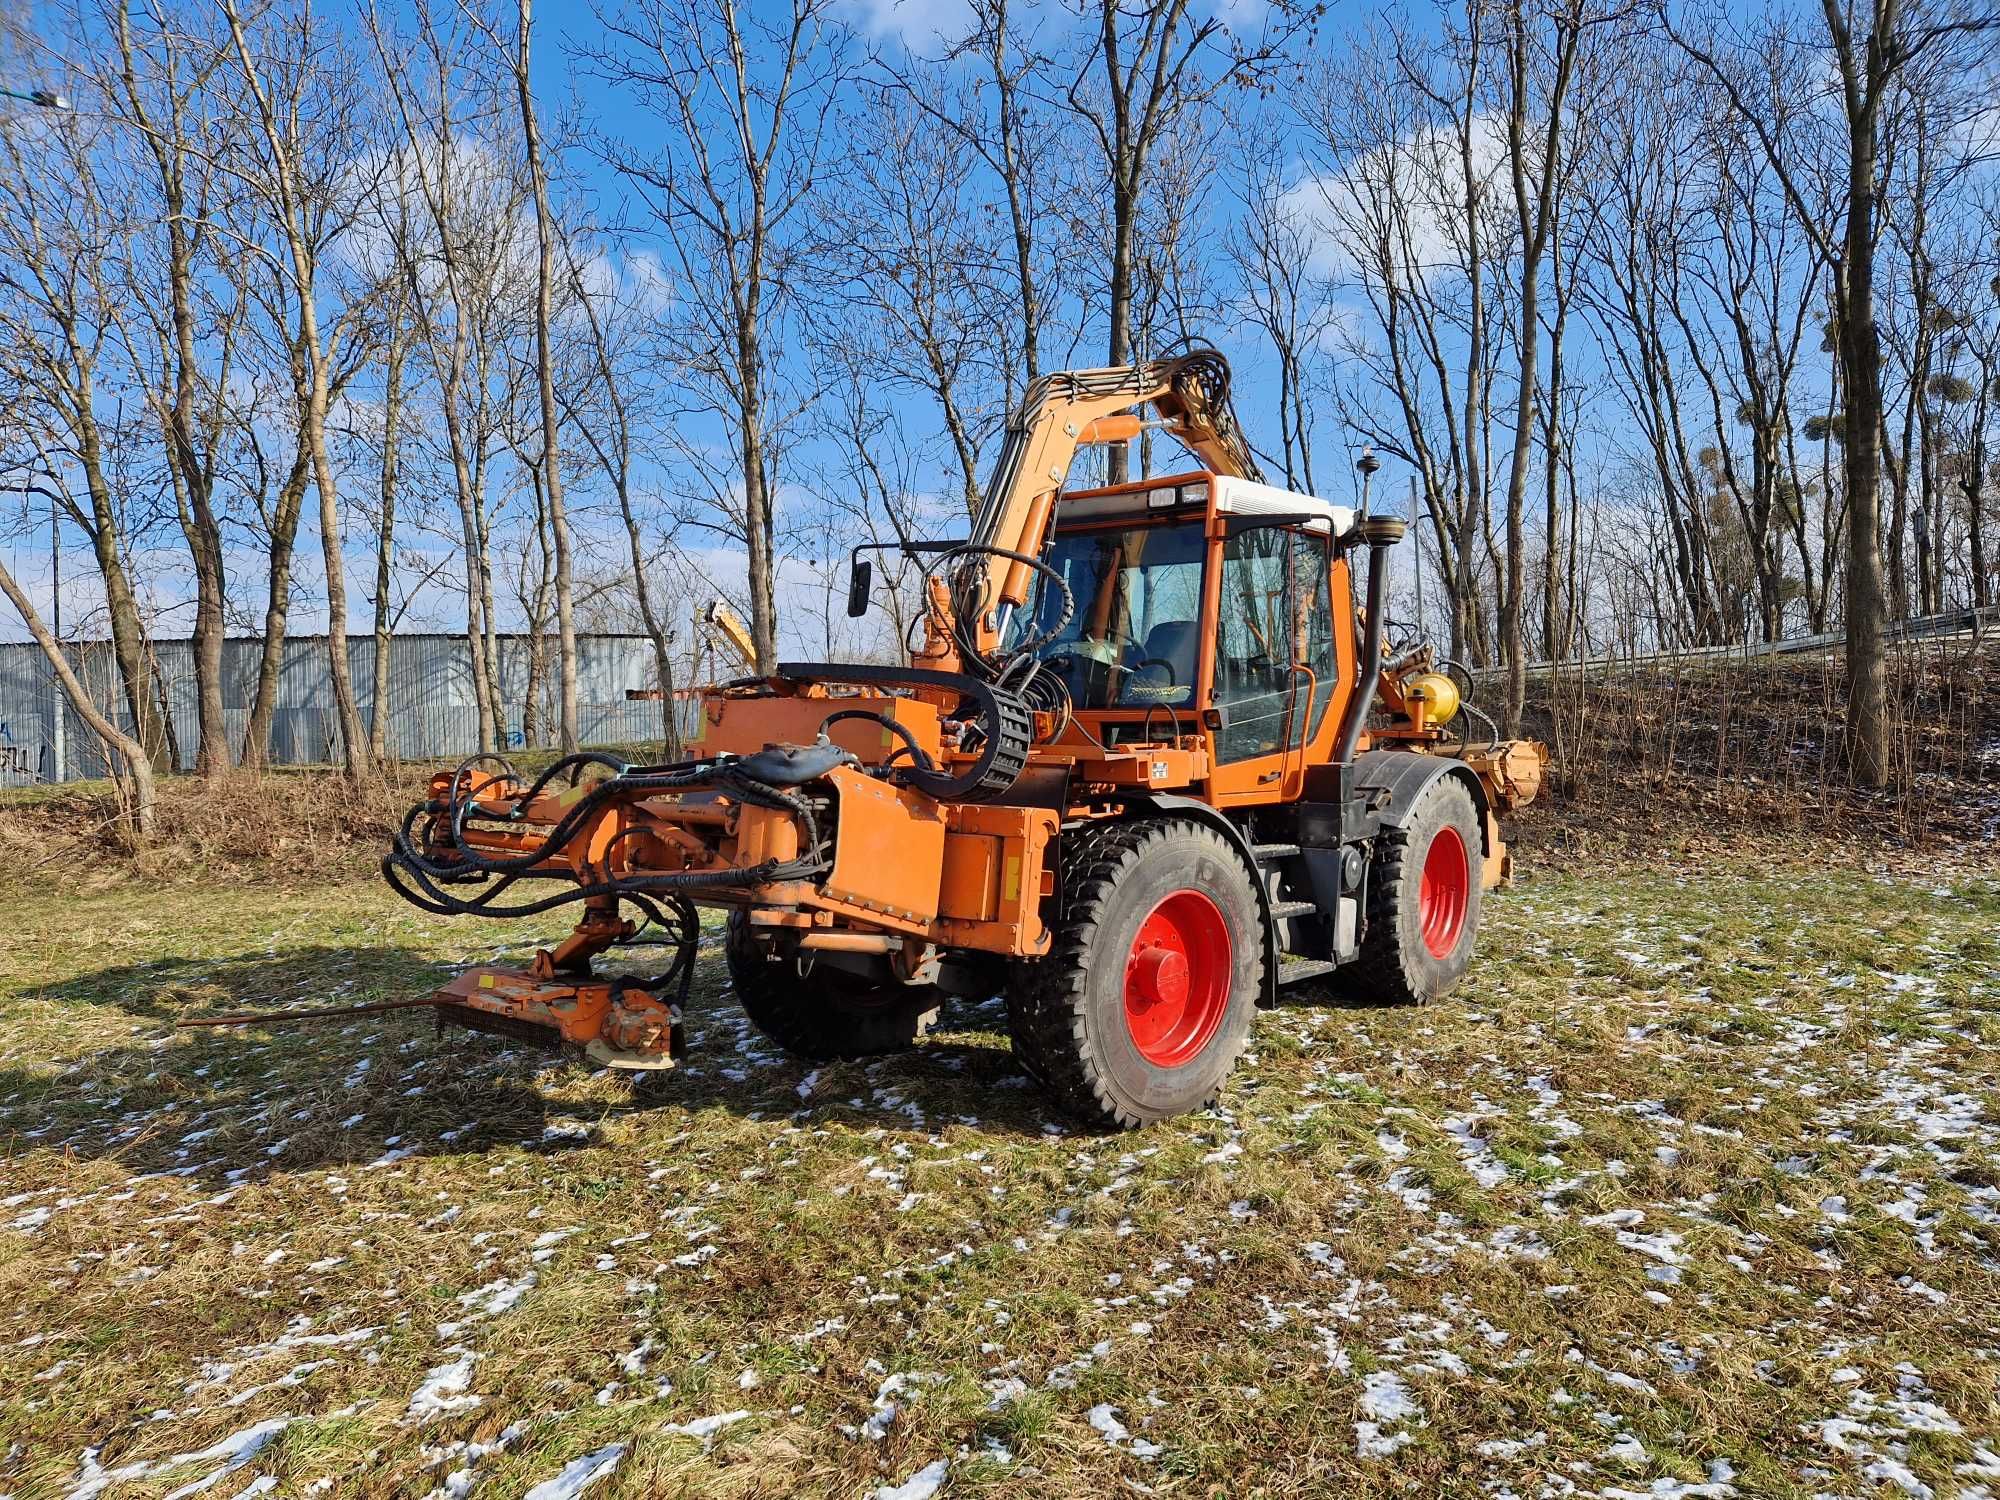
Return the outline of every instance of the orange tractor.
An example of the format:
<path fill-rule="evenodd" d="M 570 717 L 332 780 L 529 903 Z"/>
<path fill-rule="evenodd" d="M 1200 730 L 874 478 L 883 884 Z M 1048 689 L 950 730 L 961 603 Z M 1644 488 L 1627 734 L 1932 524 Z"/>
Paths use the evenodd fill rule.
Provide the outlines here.
<path fill-rule="evenodd" d="M 1425 1002 L 1452 988 L 1471 961 L 1483 893 L 1508 870 L 1498 816 L 1536 794 L 1542 747 L 1463 732 L 1477 714 L 1426 645 L 1384 642 L 1386 558 L 1405 526 L 1262 483 L 1229 404 L 1227 363 L 1207 350 L 1136 367 L 1051 374 L 1033 383 L 1015 414 L 968 538 L 903 545 L 925 567 L 920 630 L 905 664 L 792 664 L 707 691 L 692 760 L 638 767 L 593 752 L 569 756 L 531 780 L 487 755 L 440 776 L 405 820 L 383 867 L 390 884 L 435 914 L 526 915 L 580 902 L 575 932 L 524 969 L 475 967 L 431 998 L 442 1021 L 578 1046 L 612 1069 L 663 1070 L 679 1055 L 704 906 L 727 910 L 725 955 L 736 995 L 755 1023 L 790 1052 L 816 1059 L 877 1055 L 916 1044 L 948 997 L 1005 996 L 1016 1055 L 1059 1103 L 1091 1123 L 1133 1128 L 1210 1102 L 1248 1038 L 1255 1012 L 1295 982 L 1321 977 L 1379 1002 Z M 1148 427 L 1174 436 L 1198 461 L 1188 472 L 1094 489 L 1063 487 L 1080 448 L 1130 440 Z M 667 950 L 660 973 L 644 978 L 593 972 L 598 954 L 650 945 Z M 866 613 L 873 570 L 856 550 L 849 612 Z M 1354 569 L 1367 553 L 1366 608 L 1355 607 Z"/>

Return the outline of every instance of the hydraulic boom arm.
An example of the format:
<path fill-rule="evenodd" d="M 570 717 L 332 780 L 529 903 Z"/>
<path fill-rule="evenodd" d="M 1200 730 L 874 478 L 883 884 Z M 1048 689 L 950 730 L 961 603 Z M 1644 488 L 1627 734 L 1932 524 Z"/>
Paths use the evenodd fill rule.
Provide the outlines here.
<path fill-rule="evenodd" d="M 1059 492 L 1078 448 L 1137 437 L 1145 424 L 1133 408 L 1150 404 L 1159 415 L 1158 423 L 1217 474 L 1258 480 L 1261 476 L 1230 407 L 1228 364 L 1211 350 L 1138 366 L 1052 373 L 1035 381 L 1009 420 L 1006 439 L 990 478 L 968 542 L 983 553 L 985 609 L 981 611 L 976 636 L 982 654 L 995 650 L 1011 613 L 1026 601 L 1036 556 L 1042 551 Z"/>

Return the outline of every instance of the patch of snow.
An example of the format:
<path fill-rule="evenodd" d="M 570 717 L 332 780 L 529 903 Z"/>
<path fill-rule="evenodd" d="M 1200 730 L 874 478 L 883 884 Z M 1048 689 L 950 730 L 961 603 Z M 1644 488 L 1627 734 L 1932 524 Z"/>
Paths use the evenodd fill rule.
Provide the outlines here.
<path fill-rule="evenodd" d="M 470 1409 L 481 1405 L 482 1397 L 467 1392 L 477 1355 L 465 1350 L 455 1361 L 432 1368 L 411 1398 L 404 1419 L 406 1423 L 420 1422 L 433 1417 Z"/>
<path fill-rule="evenodd" d="M 510 1311 L 536 1285 L 537 1273 L 529 1272 L 516 1280 L 499 1279 L 460 1296 L 457 1301 L 478 1316 L 495 1317 Z"/>
<path fill-rule="evenodd" d="M 1376 1460 L 1390 1457 L 1401 1448 L 1413 1441 L 1412 1434 L 1404 1431 L 1384 1436 L 1376 1422 L 1360 1421 L 1355 1423 L 1358 1456 L 1365 1460 Z"/>
<path fill-rule="evenodd" d="M 596 1481 L 609 1475 L 622 1460 L 629 1446 L 621 1441 L 573 1460 L 553 1477 L 538 1484 L 525 1493 L 524 1500 L 571 1500 Z"/>
<path fill-rule="evenodd" d="M 922 1468 L 900 1485 L 884 1485 L 873 1491 L 869 1500 L 931 1500 L 940 1490 L 948 1472 L 949 1464 L 948 1459 L 938 1459 Z"/>
<path fill-rule="evenodd" d="M 694 1438 L 708 1446 L 721 1431 L 751 1416 L 750 1411 L 739 1409 L 732 1411 L 696 1418 L 686 1423 L 666 1424 L 658 1430 L 663 1433 Z"/>
<path fill-rule="evenodd" d="M 1157 1457 L 1162 1451 L 1159 1445 L 1134 1437 L 1117 1416 L 1118 1408 L 1109 1404 L 1101 1404 L 1092 1408 L 1087 1414 L 1088 1423 L 1105 1438 L 1107 1444 L 1115 1448 L 1126 1448 L 1136 1456 L 1146 1458 Z"/>
<path fill-rule="evenodd" d="M 1392 1372 L 1376 1371 L 1364 1377 L 1364 1389 L 1359 1401 L 1359 1407 L 1363 1414 L 1384 1425 L 1423 1417 L 1422 1409 L 1411 1395 L 1399 1376 Z"/>

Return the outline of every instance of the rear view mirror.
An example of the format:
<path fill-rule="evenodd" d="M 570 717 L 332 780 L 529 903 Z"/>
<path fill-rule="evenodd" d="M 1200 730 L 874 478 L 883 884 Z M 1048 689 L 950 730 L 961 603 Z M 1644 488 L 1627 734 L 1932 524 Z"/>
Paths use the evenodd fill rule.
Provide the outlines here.
<path fill-rule="evenodd" d="M 847 612 L 850 617 L 858 618 L 866 614 L 869 607 L 872 576 L 872 562 L 858 557 L 852 560 L 848 593 Z"/>

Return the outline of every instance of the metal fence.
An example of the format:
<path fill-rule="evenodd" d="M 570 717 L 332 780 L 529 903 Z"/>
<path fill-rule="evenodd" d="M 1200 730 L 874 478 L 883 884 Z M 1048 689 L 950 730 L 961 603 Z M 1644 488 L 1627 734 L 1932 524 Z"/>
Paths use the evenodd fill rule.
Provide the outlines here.
<path fill-rule="evenodd" d="M 1573 674 L 1580 671 L 1631 668 L 1645 665 L 1686 662 L 1747 662 L 1769 657 L 1832 652 L 1845 646 L 1845 631 L 1835 631 L 1768 642 L 1755 641 L 1704 647 L 1683 647 L 1645 653 L 1530 662 L 1523 669 L 1530 677 L 1554 671 Z M 1966 636 L 2000 625 L 2000 605 L 1960 610 L 1890 622 L 1885 637 L 1890 643 Z M 1496 680 L 1506 676 L 1506 667 L 1471 668 L 1475 680 Z"/>
<path fill-rule="evenodd" d="M 0 785 L 92 778 L 106 774 L 105 748 L 68 703 L 39 645 L 26 642 L 0 644 Z M 462 635 L 400 635 L 392 637 L 386 699 L 386 749 L 395 759 L 424 760 L 473 753 L 479 746 L 470 652 Z M 651 644 L 644 636 L 578 636 L 579 731 L 584 744 L 619 744 L 662 739 L 663 703 L 627 695 L 657 688 Z M 270 757 L 273 764 L 325 764 L 335 760 L 338 741 L 326 636 L 299 636 L 285 640 L 272 722 Z M 181 768 L 190 765 L 200 737 L 192 649 L 188 640 L 152 641 L 156 700 L 165 703 Z M 231 638 L 222 649 L 224 713 L 230 752 L 238 756 L 255 694 L 263 643 L 259 638 Z M 65 643 L 65 655 L 101 711 L 129 732 L 132 722 L 109 641 Z M 523 746 L 531 637 L 499 637 L 498 670 L 508 746 Z M 349 668 L 363 722 L 373 727 L 373 636 L 348 637 Z M 556 646 L 547 641 L 542 732 L 553 737 Z M 675 707 L 685 720 L 696 710 L 685 701 Z"/>

